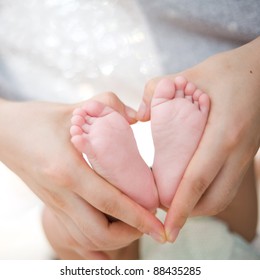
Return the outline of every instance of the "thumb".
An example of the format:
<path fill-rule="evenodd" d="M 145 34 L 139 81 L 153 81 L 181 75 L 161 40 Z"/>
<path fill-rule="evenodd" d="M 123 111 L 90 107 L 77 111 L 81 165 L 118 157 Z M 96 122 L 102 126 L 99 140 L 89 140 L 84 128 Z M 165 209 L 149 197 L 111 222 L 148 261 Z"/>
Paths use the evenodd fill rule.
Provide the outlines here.
<path fill-rule="evenodd" d="M 165 75 L 167 76 L 160 76 L 152 79 L 147 82 L 145 86 L 144 93 L 141 103 L 137 112 L 136 119 L 139 121 L 146 121 L 150 120 L 151 103 L 154 92 L 159 82 L 164 78 L 165 78 L 173 80 L 178 76 L 182 76 L 185 74 L 182 72 L 178 72 L 180 73 Z"/>
<path fill-rule="evenodd" d="M 146 121 L 150 120 L 150 113 L 151 101 L 156 87 L 159 82 L 163 77 L 157 77 L 148 81 L 145 86 L 144 90 L 144 94 L 136 116 L 137 120 L 142 121 Z"/>
<path fill-rule="evenodd" d="M 136 116 L 137 112 L 133 109 L 122 102 L 117 95 L 112 92 L 106 92 L 93 97 L 92 100 L 98 101 L 110 107 L 114 110 L 121 114 L 129 123 L 129 124 L 133 124 L 137 122 Z"/>

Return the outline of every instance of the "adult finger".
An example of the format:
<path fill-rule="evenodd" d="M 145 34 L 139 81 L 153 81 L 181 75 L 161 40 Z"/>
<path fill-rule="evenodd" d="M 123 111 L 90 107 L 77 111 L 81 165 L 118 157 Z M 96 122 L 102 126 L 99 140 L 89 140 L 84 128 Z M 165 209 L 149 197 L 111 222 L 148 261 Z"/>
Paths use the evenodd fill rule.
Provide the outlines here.
<path fill-rule="evenodd" d="M 137 120 L 142 121 L 146 121 L 150 120 L 150 116 L 151 102 L 154 92 L 155 89 L 159 81 L 160 81 L 161 77 L 157 77 L 148 81 L 145 86 L 144 91 L 143 97 L 140 105 L 136 115 Z M 172 78 L 173 76 L 169 77 Z"/>
<path fill-rule="evenodd" d="M 74 233 L 71 232 L 72 236 L 75 236 L 77 240 L 83 248 L 88 248 L 92 250 L 114 250 L 125 246 L 139 238 L 142 234 L 134 228 L 122 222 L 118 221 L 119 222 L 110 223 L 105 215 L 78 196 L 74 200 L 71 204 L 71 210 L 67 215 L 69 214 L 74 223 Z M 91 241 L 92 246 L 88 245 Z M 70 210 L 68 206 L 66 210 Z M 118 234 L 120 231 L 120 237 Z"/>
<path fill-rule="evenodd" d="M 180 230 L 183 226 L 197 203 L 201 197 L 213 181 L 214 179 L 221 169 L 227 158 L 227 149 L 223 147 L 223 137 L 219 126 L 218 128 L 218 123 L 212 125 L 209 117 L 207 128 L 206 126 L 205 132 L 197 150 L 189 164 L 181 181 L 165 220 L 165 230 L 168 241 L 174 242 L 177 237 Z M 219 132 L 216 136 L 215 131 Z"/>
<path fill-rule="evenodd" d="M 151 213 L 132 200 L 106 181 L 95 173 L 91 168 L 87 166 L 85 162 L 83 162 L 78 165 L 77 171 L 75 168 L 76 175 L 79 180 L 79 184 L 74 187 L 76 193 L 95 208 L 104 213 L 122 221 L 141 232 L 149 235 L 159 242 L 164 242 L 165 240 L 164 228 L 161 222 Z M 106 225 L 116 233 L 118 226 L 123 226 L 119 223 L 111 223 Z"/>
<path fill-rule="evenodd" d="M 60 259 L 68 259 L 72 260 L 73 259 L 77 260 L 82 259 L 91 259 L 96 260 L 98 259 L 103 260 L 110 259 L 105 252 L 99 251 L 92 251 L 88 248 L 89 247 L 85 248 L 72 237 L 68 229 L 67 224 L 68 226 L 67 219 L 63 220 L 64 216 L 63 214 L 61 218 L 59 214 L 58 217 L 51 209 L 45 208 L 43 216 L 45 227 L 48 223 L 48 228 L 52 229 L 47 232 L 48 238 L 56 253 Z"/>
<path fill-rule="evenodd" d="M 62 185 L 56 192 L 46 192 L 45 196 L 48 196 L 48 206 L 56 212 L 59 217 L 67 216 L 66 222 L 63 220 L 71 236 L 79 243 L 84 246 L 88 244 L 89 240 L 91 240 L 93 244 L 96 244 L 95 248 L 103 248 L 106 246 L 115 246 L 119 247 L 139 238 L 141 234 L 138 230 L 124 223 L 118 223 L 111 226 L 105 215 L 88 203 L 89 197 L 85 200 L 79 195 L 75 193 L 75 187 L 67 185 L 66 186 Z M 92 180 L 87 180 L 85 184 L 91 188 L 90 192 L 93 192 L 92 183 L 95 177 L 99 177 L 87 164 L 83 158 L 80 156 L 75 160 L 73 160 L 74 164 L 79 158 L 82 163 L 77 165 L 80 166 L 85 167 L 85 174 L 91 172 L 92 176 Z M 70 180 L 68 179 L 65 184 L 73 184 L 74 180 Z M 75 173 L 70 175 L 79 178 Z M 76 170 L 77 168 L 72 166 L 72 170 Z M 118 232 L 120 232 L 120 238 L 118 238 Z M 105 233 L 106 239 L 103 238 Z M 107 241 L 108 244 L 103 244 Z"/>
<path fill-rule="evenodd" d="M 92 98 L 94 100 L 99 101 L 105 104 L 121 114 L 121 115 L 125 117 L 130 124 L 134 124 L 136 121 L 136 116 L 137 112 L 133 109 L 122 102 L 117 95 L 112 92 L 107 92 L 98 95 Z"/>
<path fill-rule="evenodd" d="M 253 156 L 256 152 L 255 147 L 252 143 L 248 143 L 248 141 L 244 141 L 240 138 L 240 146 L 234 150 L 234 152 L 229 156 L 221 170 L 211 185 L 197 204 L 193 210 L 192 215 L 215 215 L 223 211 L 230 203 L 236 195 L 242 181 L 246 172 L 252 161 Z"/>

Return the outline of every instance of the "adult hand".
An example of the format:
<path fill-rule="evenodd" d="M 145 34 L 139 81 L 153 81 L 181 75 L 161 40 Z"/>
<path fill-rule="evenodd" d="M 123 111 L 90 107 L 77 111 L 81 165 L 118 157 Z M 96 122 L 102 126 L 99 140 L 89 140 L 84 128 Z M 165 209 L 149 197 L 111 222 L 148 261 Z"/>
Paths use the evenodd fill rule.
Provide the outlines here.
<path fill-rule="evenodd" d="M 214 215 L 223 211 L 232 200 L 238 191 L 239 185 L 248 167 L 252 161 L 259 147 L 260 139 L 260 51 L 260 38 L 257 39 L 237 49 L 216 55 L 196 66 L 180 73 L 168 76 L 169 79 L 181 74 L 211 97 L 211 110 L 204 134 L 198 148 L 188 166 L 176 193 L 166 217 L 165 228 L 168 240 L 173 243 L 189 215 Z M 160 78 L 156 78 L 147 83 L 142 104 L 138 112 L 138 119 L 145 121 L 150 119 L 150 105 L 154 90 Z"/>
<path fill-rule="evenodd" d="M 122 247 L 139 238 L 142 233 L 146 233 L 156 238 L 164 236 L 163 226 L 155 216 L 130 199 L 95 173 L 87 164 L 80 153 L 71 145 L 69 130 L 72 111 L 79 105 L 68 105 L 39 102 L 11 102 L 0 100 L 0 128 L 0 159 L 24 181 L 49 208 L 73 239 L 83 246 L 91 241 L 94 250 L 103 249 L 110 250 Z M 132 111 L 127 107 L 114 95 L 110 93 L 95 98 L 105 103 L 121 113 L 131 123 L 135 121 L 131 116 Z M 105 214 L 115 217 L 119 220 L 110 224 Z M 75 244 L 71 244 L 72 249 Z"/>
<path fill-rule="evenodd" d="M 90 240 L 85 239 L 83 244 L 76 240 L 66 229 L 63 224 L 60 220 L 50 209 L 46 207 L 43 213 L 43 224 L 46 235 L 50 243 L 55 251 L 56 257 L 60 259 L 76 259 L 95 260 L 118 259 L 138 259 L 138 240 L 130 243 L 131 244 L 123 244 L 119 249 L 113 250 L 105 250 L 106 246 L 105 243 L 103 247 L 102 244 L 97 245 Z M 107 242 L 107 237 L 101 231 L 100 235 L 103 236 L 105 242 Z M 120 231 L 118 234 L 118 240 L 120 244 Z M 132 238 L 131 233 L 129 233 L 129 241 Z M 90 224 L 88 231 L 91 231 L 92 229 Z"/>

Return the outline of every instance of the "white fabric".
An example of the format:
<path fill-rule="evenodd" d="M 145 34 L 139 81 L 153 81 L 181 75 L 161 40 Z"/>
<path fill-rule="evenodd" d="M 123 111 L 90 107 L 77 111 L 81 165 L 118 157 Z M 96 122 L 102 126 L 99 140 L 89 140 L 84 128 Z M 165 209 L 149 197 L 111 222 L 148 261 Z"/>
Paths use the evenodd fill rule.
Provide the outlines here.
<path fill-rule="evenodd" d="M 143 237 L 141 244 L 141 258 L 144 259 L 184 259 L 212 260 L 245 259 L 260 259 L 260 254 L 256 247 L 250 244 L 237 235 L 230 232 L 225 224 L 216 219 L 208 217 L 202 217 L 198 218 L 190 218 L 181 231 L 179 236 L 174 244 L 168 243 L 164 245 L 161 245 L 155 242 L 149 237 Z"/>

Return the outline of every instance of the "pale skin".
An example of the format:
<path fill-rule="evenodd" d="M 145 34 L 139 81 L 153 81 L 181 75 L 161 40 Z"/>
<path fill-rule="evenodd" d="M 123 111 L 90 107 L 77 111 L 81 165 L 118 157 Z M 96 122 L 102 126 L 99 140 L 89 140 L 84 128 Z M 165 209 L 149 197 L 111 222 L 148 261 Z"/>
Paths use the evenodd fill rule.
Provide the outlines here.
<path fill-rule="evenodd" d="M 188 217 L 192 215 L 215 215 L 224 211 L 237 194 L 242 181 L 247 171 L 252 173 L 249 168 L 259 147 L 260 139 L 260 130 L 259 126 L 260 120 L 260 37 L 237 49 L 216 55 L 189 69 L 177 74 L 183 76 L 209 95 L 211 102 L 211 109 L 208 121 L 202 139 L 183 176 L 166 217 L 165 226 L 168 241 L 174 242 Z M 146 121 L 150 119 L 150 104 L 156 87 L 161 78 L 155 78 L 146 85 L 143 101 L 138 113 L 138 120 Z M 168 79 L 174 79 L 177 75 L 169 75 Z M 255 197 L 252 204 L 255 205 Z"/>
<path fill-rule="evenodd" d="M 188 163 L 197 147 L 206 123 L 210 106 L 210 101 L 208 96 L 182 77 L 177 77 L 174 82 L 170 80 L 163 80 L 157 88 L 152 103 L 152 132 L 155 144 L 155 158 L 153 166 L 153 174 L 139 154 L 132 130 L 124 117 L 116 111 L 102 103 L 91 100 L 87 102 L 82 106 L 74 110 L 71 120 L 72 125 L 70 129 L 71 139 L 78 151 L 86 155 L 95 171 L 105 179 L 141 205 L 151 211 L 156 210 L 160 203 L 166 208 L 166 203 L 173 198 L 177 186 L 176 177 L 179 178 L 183 174 Z M 138 243 L 133 243 L 132 245 L 107 254 L 112 258 L 126 259 L 138 258 Z M 50 224 L 47 231 L 51 233 L 50 240 L 56 239 L 51 226 Z M 77 258 L 73 255 L 69 258 Z M 175 167 L 173 162 L 178 163 Z"/>
<path fill-rule="evenodd" d="M 259 106 L 259 92 L 260 84 L 258 72 L 260 73 L 258 60 L 259 38 L 249 44 L 235 50 L 212 57 L 200 64 L 179 74 L 182 75 L 209 95 L 211 100 L 211 110 L 207 124 L 199 146 L 186 171 L 175 195 L 165 223 L 169 241 L 174 241 L 189 215 L 214 215 L 218 213 L 218 217 L 226 222 L 229 226 L 230 230 L 238 233 L 250 242 L 254 238 L 256 230 L 256 200 L 255 181 L 252 160 L 259 146 L 259 121 L 260 117 Z M 161 78 L 149 82 L 146 87 L 144 98 L 145 107 L 141 106 L 137 118 L 144 121 L 150 119 L 150 105 L 156 87 Z M 113 253 L 116 258 L 136 258 L 137 243 L 133 243 L 122 255 Z M 58 243 L 60 252 L 65 248 L 64 244 L 61 239 Z M 95 258 L 86 248 L 90 258 Z M 173 80 L 177 75 L 167 77 Z M 65 254 L 64 257 L 72 257 L 72 255 Z M 81 256 L 73 254 L 76 259 Z M 241 66 L 241 61 L 245 62 Z M 131 248 L 130 252 L 126 251 Z"/>
<path fill-rule="evenodd" d="M 93 101 L 88 101 L 82 107 L 75 109 L 71 120 L 72 124 L 70 131 L 72 137 L 71 141 L 80 152 L 86 154 L 92 166 L 96 172 L 139 204 L 151 211 L 155 211 L 159 205 L 158 195 L 153 176 L 151 171 L 144 161 L 139 153 L 134 136 L 129 124 L 123 116 L 111 108 L 99 102 Z"/>
<path fill-rule="evenodd" d="M 188 215 L 213 215 L 219 213 L 219 217 L 228 223 L 231 230 L 237 232 L 249 241 L 255 236 L 256 220 L 256 198 L 254 176 L 251 162 L 259 144 L 259 134 L 258 130 L 259 116 L 259 81 L 256 77 L 259 70 L 254 60 L 257 57 L 255 51 L 259 44 L 259 39 L 239 49 L 215 56 L 195 67 L 186 71 L 181 74 L 209 95 L 211 100 L 211 110 L 204 134 L 199 146 L 184 175 L 185 181 L 181 183 L 175 196 L 166 223 L 166 230 L 168 222 L 168 241 L 174 241 L 181 227 L 185 221 Z M 109 258 L 109 253 L 102 251 L 101 245 L 98 254 L 89 247 L 74 240 L 68 232 L 64 231 L 64 226 L 55 221 L 49 219 L 52 229 L 60 234 L 54 236 L 52 243 L 60 258 L 85 258 L 89 259 L 102 258 Z M 147 121 L 150 117 L 150 105 L 154 90 L 161 77 L 148 83 L 145 91 L 144 100 L 147 105 L 146 110 L 138 112 L 139 119 Z M 202 176 L 213 174 L 214 168 L 218 177 L 200 201 L 202 189 L 193 190 L 194 184 Z M 137 246 L 136 242 L 124 249 L 112 252 L 111 258 L 137 258 Z M 247 175 L 242 179 L 245 171 L 241 173 L 236 170 L 248 169 Z M 240 67 L 240 61 L 246 61 L 248 65 Z M 182 201 L 175 198 L 181 196 L 189 202 Z M 218 172 L 221 167 L 227 171 L 223 174 Z M 174 233 L 171 227 L 176 225 L 178 226 Z M 227 187 L 226 180 L 234 183 Z M 240 135 L 238 142 L 233 135 Z M 192 166 L 196 176 L 191 175 Z M 241 119 L 241 112 L 245 112 L 245 116 Z M 202 164 L 197 160 L 202 157 Z M 239 220 L 235 217 L 245 217 Z M 175 217 L 172 209 L 176 210 Z M 205 152 L 201 149 L 205 145 Z M 235 167 L 235 174 L 231 169 Z M 208 155 L 210 160 L 206 161 Z M 233 203 L 229 202 L 234 198 Z M 175 77 L 170 75 L 170 79 Z M 224 81 L 220 85 L 219 81 Z M 245 109 L 250 106 L 250 110 Z"/>
<path fill-rule="evenodd" d="M 57 220 L 57 226 L 61 228 L 59 237 L 63 242 L 64 247 L 71 252 L 78 254 L 83 258 L 88 258 L 92 250 L 95 254 L 95 258 L 108 258 L 107 254 L 99 251 L 116 249 L 124 247 L 136 240 L 144 233 L 150 234 L 154 238 L 161 242 L 165 241 L 163 225 L 156 219 L 154 215 L 129 198 L 95 173 L 91 168 L 87 166 L 81 154 L 77 152 L 71 143 L 69 133 L 71 116 L 73 111 L 80 104 L 68 105 L 39 102 L 10 102 L 0 98 L 0 125 L 1 129 L 0 142 L 0 160 L 17 174 L 48 207 L 44 217 L 45 222 Z M 96 97 L 96 100 L 101 101 L 121 113 L 130 123 L 134 122 L 132 110 L 125 106 L 113 93 L 107 93 Z M 103 213 L 117 218 L 118 222 L 110 223 Z M 88 227 L 90 220 L 93 228 Z M 106 239 L 102 238 L 105 233 Z"/>
<path fill-rule="evenodd" d="M 177 76 L 174 81 L 167 79 L 162 79 L 155 90 L 151 104 L 151 125 L 152 133 L 155 149 L 155 154 L 152 169 L 158 190 L 160 203 L 161 207 L 168 209 L 176 192 L 181 179 L 189 162 L 198 146 L 206 124 L 210 107 L 210 100 L 207 94 L 204 93 L 192 83 L 187 81 L 183 76 Z"/>
<path fill-rule="evenodd" d="M 259 59 L 257 51 L 259 47 L 259 38 L 257 40 L 236 50 L 210 58 L 198 66 L 180 73 L 186 78 L 207 93 L 210 97 L 212 105 L 208 123 L 200 144 L 185 173 L 182 181 L 175 196 L 166 221 L 166 227 L 169 241 L 174 241 L 179 231 L 189 215 L 212 215 L 220 212 L 228 205 L 239 189 L 239 185 L 259 146 L 259 103 Z M 71 234 L 60 230 L 61 239 L 57 242 L 61 257 L 66 257 L 66 252 L 72 252 L 76 258 L 91 258 L 91 248 L 84 247 L 84 243 L 75 242 L 75 238 L 71 238 Z M 144 99 L 147 106 L 144 111 L 140 110 L 138 115 L 140 120 L 148 120 L 150 116 L 149 105 L 159 78 L 148 83 Z M 52 122 L 47 125 L 53 125 L 54 118 L 60 125 L 54 126 L 57 131 L 65 124 L 58 115 L 53 113 Z M 147 216 L 152 217 L 140 208 L 135 204 L 137 212 L 141 209 L 137 216 L 145 221 Z M 66 107 L 63 117 L 68 120 L 73 110 Z M 105 248 L 109 242 L 100 239 L 99 249 Z M 23 130 L 20 126 L 14 128 L 21 136 Z M 1 121 L 4 127 L 8 120 L 6 116 Z M 55 223 L 56 228 L 65 228 L 63 224 Z M 14 170 L 11 166 L 15 159 L 9 158 L 9 166 Z M 57 133 L 55 132 L 55 138 L 57 142 L 57 148 L 61 146 L 57 139 Z M 10 130 L 6 136 L 0 138 L 1 142 L 10 135 Z M 99 258 L 103 258 L 108 255 L 100 252 Z M 108 211 L 111 215 L 120 218 L 118 214 Z M 14 109 L 9 117 L 13 122 Z M 28 124 L 32 121 L 27 113 Z M 100 232 L 100 237 L 104 238 L 104 232 Z M 68 135 L 64 132 L 67 136 L 60 138 L 68 140 Z M 31 155 L 31 151 L 21 157 Z M 60 163 L 64 168 L 64 158 Z M 245 113 L 244 118 L 241 118 L 241 113 Z M 232 135 L 239 136 L 239 141 Z M 216 178 L 213 184 L 211 177 Z M 250 198 L 254 193 L 253 187 L 251 193 Z M 136 210 L 131 209 L 130 215 Z M 241 61 L 246 63 L 241 67 Z M 86 172 L 86 168 L 83 168 L 82 172 Z M 237 198 L 241 197 L 238 191 Z M 24 142 L 29 144 L 32 140 Z M 65 128 L 70 128 L 68 123 Z M 149 226 L 148 231 L 154 226 Z M 244 189 L 248 188 L 246 183 Z M 14 153 L 19 149 L 15 148 Z M 199 182 L 206 182 L 204 185 Z M 220 85 L 219 81 L 224 81 Z M 3 102 L 0 103 L 2 109 Z M 32 146 L 36 144 L 34 140 Z M 38 163 L 38 158 L 34 165 Z M 200 199 L 204 192 L 204 197 Z M 63 175 L 68 174 L 64 171 Z M 222 172 L 219 171 L 222 166 Z M 65 242 L 69 240 L 69 244 Z"/>
<path fill-rule="evenodd" d="M 151 124 L 155 147 L 155 158 L 153 166 L 153 173 L 158 191 L 159 199 L 163 208 L 167 209 L 167 202 L 173 199 L 177 186 L 176 179 L 182 176 L 189 161 L 197 148 L 207 120 L 210 106 L 209 97 L 193 84 L 182 77 L 177 77 L 172 81 L 168 79 L 162 79 L 156 88 L 151 104 Z M 142 188 L 149 179 L 149 175 L 142 171 L 140 167 L 135 170 L 128 166 L 130 162 L 132 166 L 140 166 L 140 161 L 144 163 L 137 151 L 132 149 L 136 147 L 130 127 L 121 115 L 101 103 L 91 101 L 74 110 L 71 130 L 72 142 L 79 151 L 87 155 L 95 171 L 138 202 L 149 209 L 154 202 L 153 191 L 154 185 L 150 183 L 150 191 Z M 255 180 L 252 165 L 240 186 L 240 191 L 225 212 L 220 213 L 218 217 L 227 223 L 231 231 L 238 233 L 250 242 L 254 238 L 256 230 L 256 197 Z M 135 243 L 123 250 L 114 251 L 112 257 L 131 259 L 138 256 L 138 244 Z M 167 184 L 159 185 L 166 180 Z M 128 171 L 127 177 L 124 170 Z M 137 176 L 139 181 L 134 181 Z M 167 197 L 171 198 L 165 201 Z M 147 200 L 151 202 L 147 204 Z"/>
<path fill-rule="evenodd" d="M 231 231 L 237 232 L 250 242 L 254 237 L 256 232 L 257 212 L 255 177 L 253 169 L 253 158 L 259 146 L 259 126 L 260 114 L 259 110 L 260 98 L 259 94 L 260 82 L 258 78 L 260 73 L 258 52 L 259 44 L 259 38 L 249 44 L 235 50 L 212 57 L 191 69 L 178 74 L 182 75 L 209 95 L 211 100 L 211 110 L 204 134 L 198 147 L 186 171 L 175 195 L 165 223 L 169 241 L 174 242 L 180 230 L 189 215 L 215 215 L 227 223 Z M 145 107 L 141 105 L 137 118 L 144 121 L 150 119 L 150 112 L 152 97 L 160 78 L 151 81 L 147 84 L 144 97 Z M 122 258 L 136 258 L 137 243 L 127 247 L 131 252 L 123 251 Z M 167 78 L 174 79 L 178 75 L 174 75 Z M 246 65 L 241 65 L 241 61 L 245 61 Z M 200 183 L 209 180 L 209 184 Z M 120 254 L 112 255 L 120 258 Z M 60 241 L 61 248 L 65 247 Z M 75 259 L 80 257 L 74 254 Z"/>
<path fill-rule="evenodd" d="M 152 110 L 151 125 L 155 148 L 155 154 L 154 163 L 151 171 L 139 154 L 132 130 L 129 124 L 122 115 L 101 103 L 93 101 L 88 101 L 81 107 L 74 110 L 71 121 L 72 125 L 70 130 L 72 142 L 78 150 L 86 155 L 95 171 L 108 181 L 148 210 L 153 211 L 161 204 L 164 208 L 168 208 L 172 200 L 181 178 L 190 160 L 198 145 L 206 124 L 210 105 L 210 101 L 208 96 L 183 77 L 177 77 L 174 81 L 168 80 L 162 80 L 158 86 L 152 101 Z"/>

